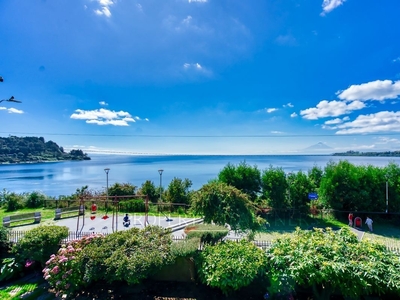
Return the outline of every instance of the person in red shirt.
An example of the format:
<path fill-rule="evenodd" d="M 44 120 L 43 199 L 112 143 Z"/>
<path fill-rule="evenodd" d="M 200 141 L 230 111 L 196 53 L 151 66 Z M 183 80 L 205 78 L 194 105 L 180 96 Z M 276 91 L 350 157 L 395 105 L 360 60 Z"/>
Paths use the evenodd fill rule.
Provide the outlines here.
<path fill-rule="evenodd" d="M 353 214 L 351 213 L 350 212 L 348 216 L 349 226 L 351 226 L 352 228 L 353 224 Z"/>

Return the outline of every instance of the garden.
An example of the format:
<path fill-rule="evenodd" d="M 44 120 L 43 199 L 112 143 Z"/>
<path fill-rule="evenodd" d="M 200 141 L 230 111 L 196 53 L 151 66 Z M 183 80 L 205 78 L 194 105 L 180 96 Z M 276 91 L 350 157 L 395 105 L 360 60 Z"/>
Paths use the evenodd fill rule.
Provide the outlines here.
<path fill-rule="evenodd" d="M 186 228 L 184 238 L 173 241 L 170 231 L 162 227 L 148 226 L 142 229 L 134 228 L 105 235 L 93 234 L 65 242 L 69 228 L 53 225 L 40 225 L 28 231 L 16 242 L 10 243 L 7 228 L 1 227 L 1 245 L 2 257 L 0 281 L 0 298 L 5 299 L 39 299 L 61 297 L 73 299 L 116 299 L 126 297 L 138 299 L 365 299 L 391 299 L 400 297 L 400 257 L 396 249 L 399 233 L 398 226 L 400 168 L 393 164 L 383 168 L 368 166 L 354 166 L 344 161 L 330 164 L 324 169 L 314 168 L 307 173 L 285 174 L 281 168 L 271 168 L 260 172 L 256 166 L 249 166 L 244 162 L 238 166 L 228 165 L 220 173 L 217 179 L 209 182 L 197 191 L 181 190 L 180 199 L 187 199 L 191 214 L 204 217 L 204 224 L 191 225 Z M 364 219 L 368 215 L 374 219 L 374 232 L 365 232 L 363 228 L 354 229 L 346 224 L 349 211 Z M 230 230 L 240 234 L 242 238 L 233 240 L 226 237 Z M 386 181 L 391 198 L 389 205 L 384 201 Z M 307 196 L 310 191 L 318 193 L 320 199 L 311 201 Z M 260 247 L 256 241 L 271 241 L 268 247 Z M 163 200 L 172 199 L 167 190 L 162 193 Z M 37 279 L 32 282 L 26 279 L 19 281 L 22 275 Z M 2 210 L 8 210 L 5 201 Z"/>

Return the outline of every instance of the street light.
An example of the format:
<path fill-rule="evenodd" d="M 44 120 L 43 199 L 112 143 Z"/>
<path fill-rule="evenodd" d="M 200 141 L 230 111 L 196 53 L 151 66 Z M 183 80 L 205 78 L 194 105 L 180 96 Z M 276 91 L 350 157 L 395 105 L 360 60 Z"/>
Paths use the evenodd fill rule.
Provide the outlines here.
<path fill-rule="evenodd" d="M 106 174 L 106 202 L 105 207 L 107 210 L 108 195 L 108 175 L 110 170 L 109 168 L 105 168 L 104 170 Z"/>
<path fill-rule="evenodd" d="M 160 189 L 159 202 L 163 201 L 162 200 L 161 198 L 162 192 L 162 174 L 164 170 L 163 169 L 159 169 L 158 172 L 160 176 Z"/>
<path fill-rule="evenodd" d="M 387 174 L 385 175 L 386 179 L 386 213 L 388 213 L 388 200 L 389 202 L 388 195 L 388 176 Z"/>

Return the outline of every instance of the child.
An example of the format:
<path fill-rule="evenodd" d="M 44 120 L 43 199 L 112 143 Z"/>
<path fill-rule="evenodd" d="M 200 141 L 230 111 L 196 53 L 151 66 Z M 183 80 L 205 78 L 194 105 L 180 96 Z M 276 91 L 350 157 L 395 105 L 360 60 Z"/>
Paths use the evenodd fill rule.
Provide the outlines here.
<path fill-rule="evenodd" d="M 127 227 L 128 226 L 130 225 L 130 222 L 128 214 L 127 213 L 123 219 L 123 225 Z"/>
<path fill-rule="evenodd" d="M 367 216 L 365 223 L 365 225 L 366 223 L 368 227 L 370 232 L 373 232 L 373 225 L 372 227 L 373 220 L 368 217 Z"/>

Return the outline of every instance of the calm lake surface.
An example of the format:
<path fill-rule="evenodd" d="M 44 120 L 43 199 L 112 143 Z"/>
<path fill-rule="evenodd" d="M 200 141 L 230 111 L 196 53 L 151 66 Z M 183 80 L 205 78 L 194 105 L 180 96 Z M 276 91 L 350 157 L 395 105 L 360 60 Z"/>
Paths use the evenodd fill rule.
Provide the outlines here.
<path fill-rule="evenodd" d="M 157 187 L 160 183 L 160 177 L 158 170 L 163 168 L 162 185 L 165 189 L 174 177 L 191 179 L 193 184 L 192 188 L 196 190 L 211 179 L 216 178 L 221 169 L 229 163 L 236 165 L 244 161 L 250 165 L 256 165 L 261 170 L 271 167 L 282 167 L 285 172 L 294 172 L 301 171 L 306 172 L 315 165 L 324 168 L 329 161 L 337 162 L 341 160 L 347 160 L 356 165 L 371 165 L 383 167 L 392 161 L 400 165 L 400 158 L 378 157 L 348 157 L 326 156 L 293 156 L 283 155 L 222 156 L 187 155 L 173 156 L 132 156 L 110 155 L 90 155 L 91 161 L 75 161 L 33 164 L 5 165 L 0 165 L 0 188 L 12 192 L 20 193 L 25 192 L 40 191 L 49 196 L 70 195 L 83 186 L 88 185 L 91 190 L 105 190 L 107 183 L 107 178 L 104 169 L 109 167 L 108 181 L 109 187 L 115 183 L 129 183 L 139 186 L 147 180 L 152 180 Z"/>

